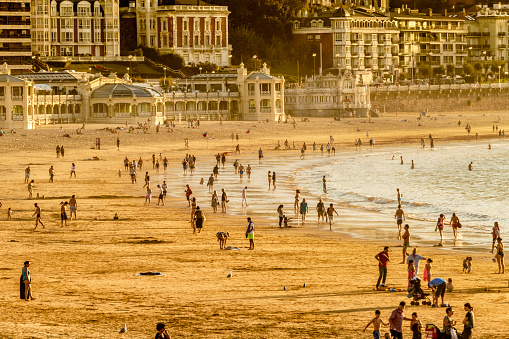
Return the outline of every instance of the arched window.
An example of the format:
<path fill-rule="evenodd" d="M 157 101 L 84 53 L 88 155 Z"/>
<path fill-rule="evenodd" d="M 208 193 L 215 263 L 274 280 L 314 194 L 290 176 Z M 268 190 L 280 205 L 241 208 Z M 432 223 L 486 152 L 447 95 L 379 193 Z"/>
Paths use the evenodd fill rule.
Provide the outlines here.
<path fill-rule="evenodd" d="M 137 113 L 139 114 L 150 113 L 151 111 L 151 107 L 150 103 L 139 103 L 137 106 Z"/>

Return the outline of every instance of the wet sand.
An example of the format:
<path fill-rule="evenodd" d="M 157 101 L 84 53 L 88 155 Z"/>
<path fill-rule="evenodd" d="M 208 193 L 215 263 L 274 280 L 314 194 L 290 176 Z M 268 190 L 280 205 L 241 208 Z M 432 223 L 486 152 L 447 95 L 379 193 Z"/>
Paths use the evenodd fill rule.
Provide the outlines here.
<path fill-rule="evenodd" d="M 256 169 L 258 147 L 264 148 L 265 159 L 293 152 L 298 160 L 299 151 L 269 151 L 279 140 L 300 143 L 326 143 L 331 133 L 342 147 L 352 148 L 354 139 L 360 137 L 365 141 L 365 125 L 358 120 L 337 122 L 319 118 L 309 123 L 298 123 L 295 131 L 290 124 L 281 125 L 253 122 L 226 122 L 221 126 L 216 122 L 203 122 L 199 129 L 187 129 L 183 123 L 172 133 L 129 134 L 98 131 L 99 126 L 86 125 L 85 135 L 66 138 L 55 128 L 42 128 L 35 131 L 21 131 L 1 138 L 3 189 L 0 220 L 5 220 L 7 207 L 14 209 L 13 221 L 2 221 L 0 231 L 2 264 L 0 333 L 6 337 L 64 337 L 70 334 L 86 338 L 101 338 L 116 334 L 126 322 L 128 331 L 123 337 L 134 338 L 154 336 L 156 322 L 165 322 L 172 337 L 224 338 L 229 337 L 305 337 L 369 338 L 372 334 L 360 332 L 379 308 L 385 320 L 401 300 L 410 301 L 404 292 L 374 292 L 378 271 L 374 256 L 385 245 L 401 245 L 393 237 L 378 233 L 379 240 L 363 240 L 316 227 L 314 214 L 305 227 L 280 229 L 275 226 L 277 205 L 270 212 L 254 214 L 256 250 L 250 252 L 244 234 L 247 223 L 237 205 L 240 198 L 240 181 L 237 192 L 230 192 L 232 214 L 212 214 L 206 186 L 197 185 L 198 177 L 182 179 L 180 162 L 187 152 L 197 155 L 197 172 L 202 161 L 211 162 L 213 154 L 235 149 L 229 134 L 239 132 L 242 153 Z M 489 253 L 475 253 L 472 274 L 461 274 L 464 253 L 422 246 L 418 253 L 434 258 L 434 277 L 454 278 L 455 292 L 446 294 L 446 300 L 458 309 L 454 318 L 461 323 L 464 313 L 461 306 L 466 302 L 474 304 L 476 316 L 475 338 L 500 338 L 508 320 L 509 300 L 507 276 L 497 275 Z M 416 143 L 431 132 L 437 140 L 472 139 L 478 130 L 481 138 L 493 138 L 492 123 L 502 113 L 494 113 L 487 117 L 470 115 L 460 119 L 473 125 L 473 134 L 469 138 L 464 129 L 457 127 L 458 114 L 445 116 L 418 127 L 414 115 L 389 116 L 371 120 L 370 131 L 379 144 Z M 172 165 L 166 178 L 173 190 L 164 207 L 156 205 L 156 193 L 150 206 L 144 206 L 143 174 L 146 169 L 155 177 L 149 159 L 152 153 L 169 156 Z M 208 218 L 202 234 L 192 235 L 183 188 L 189 180 Z M 33 201 L 28 200 L 22 172 L 27 164 L 31 164 L 36 193 L 45 194 L 45 199 L 39 199 L 47 229 L 33 232 Z M 338 229 L 349 230 L 368 224 L 373 229 L 395 227 L 394 221 L 375 217 L 365 220 L 363 213 L 341 211 L 335 222 Z M 392 247 L 387 285 L 400 288 L 406 287 L 406 265 L 401 265 L 401 247 Z M 25 302 L 18 298 L 19 277 L 24 260 L 30 260 L 35 301 Z M 59 203 L 73 194 L 78 196 L 78 220 L 60 229 Z M 145 165 L 138 175 L 138 184 L 131 186 L 127 172 L 120 179 L 117 173 L 125 156 L 132 158 L 144 157 Z M 445 309 L 409 306 L 406 313 L 418 312 L 422 322 L 440 324 L 445 314 Z M 247 195 L 251 205 L 245 213 L 250 214 L 268 193 L 265 186 L 254 184 Z M 231 235 L 228 245 L 241 247 L 239 251 L 220 251 L 215 235 L 217 231 L 228 231 Z M 57 143 L 66 145 L 66 158 L 56 158 L 54 150 Z M 218 188 L 222 177 L 234 175 L 231 155 L 224 173 L 220 174 Z M 47 183 L 50 164 L 56 166 L 55 184 Z M 68 179 L 71 161 L 77 164 L 77 179 Z M 165 273 L 162 277 L 134 275 L 149 270 Z M 98 135 L 102 140 L 102 151 L 91 150 Z M 200 135 L 205 132 L 220 139 L 207 141 Z M 292 191 L 291 182 L 286 189 L 282 179 L 277 189 Z M 190 151 L 183 148 L 185 136 L 190 139 Z M 120 151 L 115 150 L 117 135 L 121 141 Z M 113 222 L 113 213 L 118 213 L 122 220 Z M 409 337 L 409 325 L 405 323 L 404 334 Z M 291 211 L 292 195 L 285 204 Z M 100 161 L 86 160 L 98 155 Z M 231 269 L 232 279 L 225 278 Z"/>

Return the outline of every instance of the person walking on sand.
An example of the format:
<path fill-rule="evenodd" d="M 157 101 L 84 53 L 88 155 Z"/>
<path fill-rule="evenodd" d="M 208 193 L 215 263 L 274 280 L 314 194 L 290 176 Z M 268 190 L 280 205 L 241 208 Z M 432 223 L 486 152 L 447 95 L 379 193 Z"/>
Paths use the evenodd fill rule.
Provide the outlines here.
<path fill-rule="evenodd" d="M 147 185 L 146 194 L 146 199 L 144 205 L 150 205 L 151 201 L 151 197 L 152 191 L 150 187 L 148 186 Z"/>
<path fill-rule="evenodd" d="M 29 199 L 31 199 L 33 194 L 33 190 L 34 180 L 31 180 L 28 184 L 27 188 L 28 188 L 29 195 Z"/>
<path fill-rule="evenodd" d="M 327 193 L 327 189 L 326 185 L 327 181 L 325 176 L 324 175 L 322 179 L 323 187 L 323 192 L 326 193 Z"/>
<path fill-rule="evenodd" d="M 410 238 L 409 226 L 407 223 L 404 227 L 405 232 L 404 233 L 402 237 L 403 241 L 404 241 L 403 246 L 402 254 L 403 256 L 403 260 L 400 264 L 404 264 L 408 255 L 407 250 L 410 244 L 410 242 L 409 244 Z"/>
<path fill-rule="evenodd" d="M 277 189 L 276 188 L 276 173 L 275 170 L 272 174 L 272 176 L 273 190 Z"/>
<path fill-rule="evenodd" d="M 456 243 L 458 234 L 457 233 L 457 229 L 461 227 L 461 224 L 458 217 L 457 217 L 456 213 L 453 213 L 450 222 L 450 224 L 453 230 L 453 233 L 455 241 Z"/>
<path fill-rule="evenodd" d="M 68 204 L 68 202 L 61 202 L 61 227 L 63 227 L 65 223 L 65 226 L 68 226 L 67 221 L 68 220 L 66 208 Z"/>
<path fill-rule="evenodd" d="M 404 212 L 401 207 L 401 205 L 398 205 L 398 208 L 395 214 L 395 219 L 397 220 L 398 234 L 398 240 L 401 240 L 402 228 L 403 221 L 407 220 L 406 219 Z M 398 196 L 399 194 L 399 188 L 398 190 Z"/>
<path fill-rule="evenodd" d="M 249 163 L 246 169 L 246 173 L 248 177 L 248 180 L 250 180 L 250 176 L 251 176 L 252 169 Z M 224 165 L 223 163 L 223 167 L 224 169 Z"/>
<path fill-rule="evenodd" d="M 267 174 L 268 180 L 268 188 L 270 191 L 272 180 L 272 178 L 271 171 L 268 171 L 268 176 Z"/>
<path fill-rule="evenodd" d="M 380 339 L 380 329 L 381 325 L 383 325 L 387 326 L 389 324 L 384 323 L 382 319 L 380 317 L 381 313 L 379 309 L 375 311 L 375 316 L 366 326 L 362 332 L 366 332 L 367 328 L 372 324 L 373 324 L 373 335 L 374 339 Z"/>
<path fill-rule="evenodd" d="M 306 215 L 308 211 L 308 202 L 307 204 L 306 199 L 303 199 L 300 205 L 300 213 L 302 216 L 302 223 L 306 223 L 305 222 Z"/>
<path fill-rule="evenodd" d="M 249 217 L 247 218 L 248 224 L 248 226 L 246 230 L 246 238 L 248 238 L 250 243 L 249 250 L 254 250 L 255 245 L 254 244 L 254 223 L 253 223 L 251 218 Z"/>
<path fill-rule="evenodd" d="M 471 162 L 468 166 L 468 170 L 471 171 L 473 170 L 473 162 Z"/>
<path fill-rule="evenodd" d="M 62 145 L 60 149 L 60 151 L 62 158 L 64 157 L 65 153 L 64 146 Z"/>
<path fill-rule="evenodd" d="M 70 178 L 72 178 L 73 174 L 76 179 L 76 167 L 75 163 L 72 163 L 71 167 Z"/>
<path fill-rule="evenodd" d="M 439 219 L 438 217 L 437 225 L 435 231 L 437 231 L 438 229 L 440 236 L 440 242 L 437 246 L 441 247 L 442 245 L 443 247 L 443 231 L 445 223 L 445 218 L 444 214 L 440 214 Z"/>
<path fill-rule="evenodd" d="M 332 230 L 332 225 L 334 217 L 334 213 L 336 213 L 336 215 L 339 215 L 335 209 L 334 208 L 332 202 L 329 207 L 327 209 L 327 217 L 329 221 L 330 229 L 331 232 Z"/>
<path fill-rule="evenodd" d="M 45 227 L 43 223 L 42 224 L 41 215 L 41 209 L 38 205 L 37 203 L 34 204 L 35 210 L 35 211 L 32 216 L 32 218 L 35 214 L 36 218 L 34 231 L 36 230 L 39 223 L 40 223 L 44 230 Z"/>
<path fill-rule="evenodd" d="M 54 182 L 54 176 L 55 172 L 53 166 L 50 166 L 49 173 L 49 182 L 52 183 Z"/>
<path fill-rule="evenodd" d="M 492 248 L 491 253 L 495 252 L 494 251 L 495 245 L 497 241 L 497 239 L 501 237 L 499 223 L 497 222 L 495 222 L 493 227 L 492 230 L 492 235 L 493 239 L 492 242 Z"/>
<path fill-rule="evenodd" d="M 504 274 L 505 272 L 504 252 L 504 246 L 502 242 L 502 238 L 498 237 L 500 238 L 497 238 L 496 257 L 496 259 L 498 264 L 498 268 L 499 268 L 498 274 Z"/>
<path fill-rule="evenodd" d="M 320 224 L 320 218 L 322 218 L 322 222 L 325 223 L 325 221 L 326 213 L 324 204 L 321 198 L 320 198 L 318 203 L 317 204 L 316 209 L 318 217 L 318 224 Z"/>
<path fill-rule="evenodd" d="M 74 215 L 75 221 L 77 218 L 77 201 L 75 195 L 72 195 L 71 199 L 69 200 L 70 210 L 70 217 L 71 221 L 74 213 Z"/>
<path fill-rule="evenodd" d="M 426 260 L 426 258 L 418 254 L 417 253 L 417 248 L 414 248 L 412 252 L 408 257 L 406 261 L 407 265 L 411 259 L 412 260 L 414 261 L 415 270 L 415 274 L 416 276 L 418 275 L 419 267 L 419 261 L 422 260 Z"/>
<path fill-rule="evenodd" d="M 117 142 L 116 140 L 117 147 L 118 152 L 119 150 L 120 144 L 120 140 L 117 136 Z"/>
<path fill-rule="evenodd" d="M 227 195 L 223 187 L 222 190 L 221 203 L 222 213 L 226 213 L 227 209 L 227 201 L 228 203 Z"/>
<path fill-rule="evenodd" d="M 473 331 L 475 320 L 474 312 L 473 314 L 474 309 L 469 302 L 464 304 L 464 309 L 467 313 L 465 316 L 464 320 L 462 322 L 464 326 L 464 329 L 462 333 L 461 339 L 469 339 L 473 338 Z"/>
<path fill-rule="evenodd" d="M 297 209 L 299 208 L 300 204 L 300 190 L 297 189 L 296 191 L 294 205 L 294 212 L 297 213 Z"/>
<path fill-rule="evenodd" d="M 219 204 L 218 196 L 216 191 L 213 191 L 212 197 L 211 200 L 211 206 L 213 209 L 213 213 L 217 213 L 217 207 Z"/>
<path fill-rule="evenodd" d="M 188 207 L 191 207 L 191 199 L 192 191 L 189 185 L 190 184 L 186 184 L 186 192 L 185 190 L 186 199 L 188 202 Z"/>
<path fill-rule="evenodd" d="M 198 233 L 201 233 L 201 229 L 203 228 L 203 224 L 205 220 L 205 218 L 203 212 L 200 208 L 201 207 L 197 206 L 194 214 L 195 226 L 195 227 L 198 231 Z"/>
<path fill-rule="evenodd" d="M 282 228 L 283 221 L 285 216 L 284 214 L 283 207 L 285 207 L 281 204 L 282 205 L 279 205 L 277 209 L 279 220 L 279 227 Z"/>
<path fill-rule="evenodd" d="M 261 160 L 263 157 L 263 152 L 261 148 L 260 148 L 258 152 L 259 161 L 261 164 Z"/>
<path fill-rule="evenodd" d="M 58 144 L 56 147 L 56 155 L 58 159 L 60 156 L 60 147 Z"/>
<path fill-rule="evenodd" d="M 387 269 L 389 260 L 390 262 L 389 255 L 389 247 L 385 246 L 387 247 L 384 247 L 383 251 L 379 253 L 375 256 L 375 258 L 379 263 L 379 277 L 376 286 L 377 291 L 379 287 L 380 286 L 385 287 L 385 283 L 387 275 Z"/>
<path fill-rule="evenodd" d="M 157 187 L 159 190 L 158 200 L 157 205 L 162 204 L 163 207 L 164 205 L 164 199 L 163 190 L 161 186 L 162 185 L 157 185 Z"/>
<path fill-rule="evenodd" d="M 211 174 L 208 180 L 207 184 L 209 193 L 212 191 L 213 191 L 214 179 L 214 178 L 213 174 Z"/>
<path fill-rule="evenodd" d="M 31 170 L 29 165 L 25 170 L 25 181 L 23 182 L 28 183 L 29 183 L 30 178 L 30 174 Z"/>
<path fill-rule="evenodd" d="M 241 203 L 243 208 L 244 207 L 244 203 L 246 207 L 248 206 L 247 199 L 247 188 L 248 188 L 246 185 L 242 191 L 242 199 Z"/>
<path fill-rule="evenodd" d="M 403 321 L 411 321 L 412 319 L 404 316 L 404 309 L 406 305 L 406 304 L 403 300 L 399 305 L 392 313 L 389 319 L 390 329 L 391 338 L 398 339 L 403 339 L 402 327 Z"/>
<path fill-rule="evenodd" d="M 30 299 L 34 300 L 32 293 L 31 280 L 31 276 L 29 268 L 30 264 L 30 262 L 25 260 L 24 265 L 24 266 L 22 270 L 22 274 L 21 279 L 24 285 L 24 300 L 27 301 Z"/>

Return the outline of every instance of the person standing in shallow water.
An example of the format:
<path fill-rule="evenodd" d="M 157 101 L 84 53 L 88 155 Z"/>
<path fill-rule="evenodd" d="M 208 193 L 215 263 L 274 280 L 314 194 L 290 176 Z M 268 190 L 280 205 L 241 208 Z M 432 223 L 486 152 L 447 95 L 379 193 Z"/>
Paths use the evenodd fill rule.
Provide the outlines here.
<path fill-rule="evenodd" d="M 406 218 L 405 217 L 404 211 L 402 210 L 401 205 L 398 205 L 398 208 L 395 214 L 395 219 L 397 220 L 398 232 L 398 237 L 399 241 L 401 238 L 402 226 L 403 220 L 404 222 Z M 399 189 L 398 191 L 398 196 L 399 194 Z"/>

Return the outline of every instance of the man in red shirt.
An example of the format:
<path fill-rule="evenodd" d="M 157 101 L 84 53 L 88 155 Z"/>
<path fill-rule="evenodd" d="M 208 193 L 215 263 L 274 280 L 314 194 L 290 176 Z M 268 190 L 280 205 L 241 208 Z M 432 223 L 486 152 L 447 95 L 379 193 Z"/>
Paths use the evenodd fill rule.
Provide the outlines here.
<path fill-rule="evenodd" d="M 387 267 L 389 260 L 389 255 L 388 253 L 389 247 L 386 246 L 382 252 L 378 253 L 375 257 L 379 262 L 379 277 L 376 286 L 376 290 L 380 286 L 384 286 L 385 288 L 385 282 L 387 274 Z M 382 284 L 380 284 L 381 279 L 382 280 Z"/>

